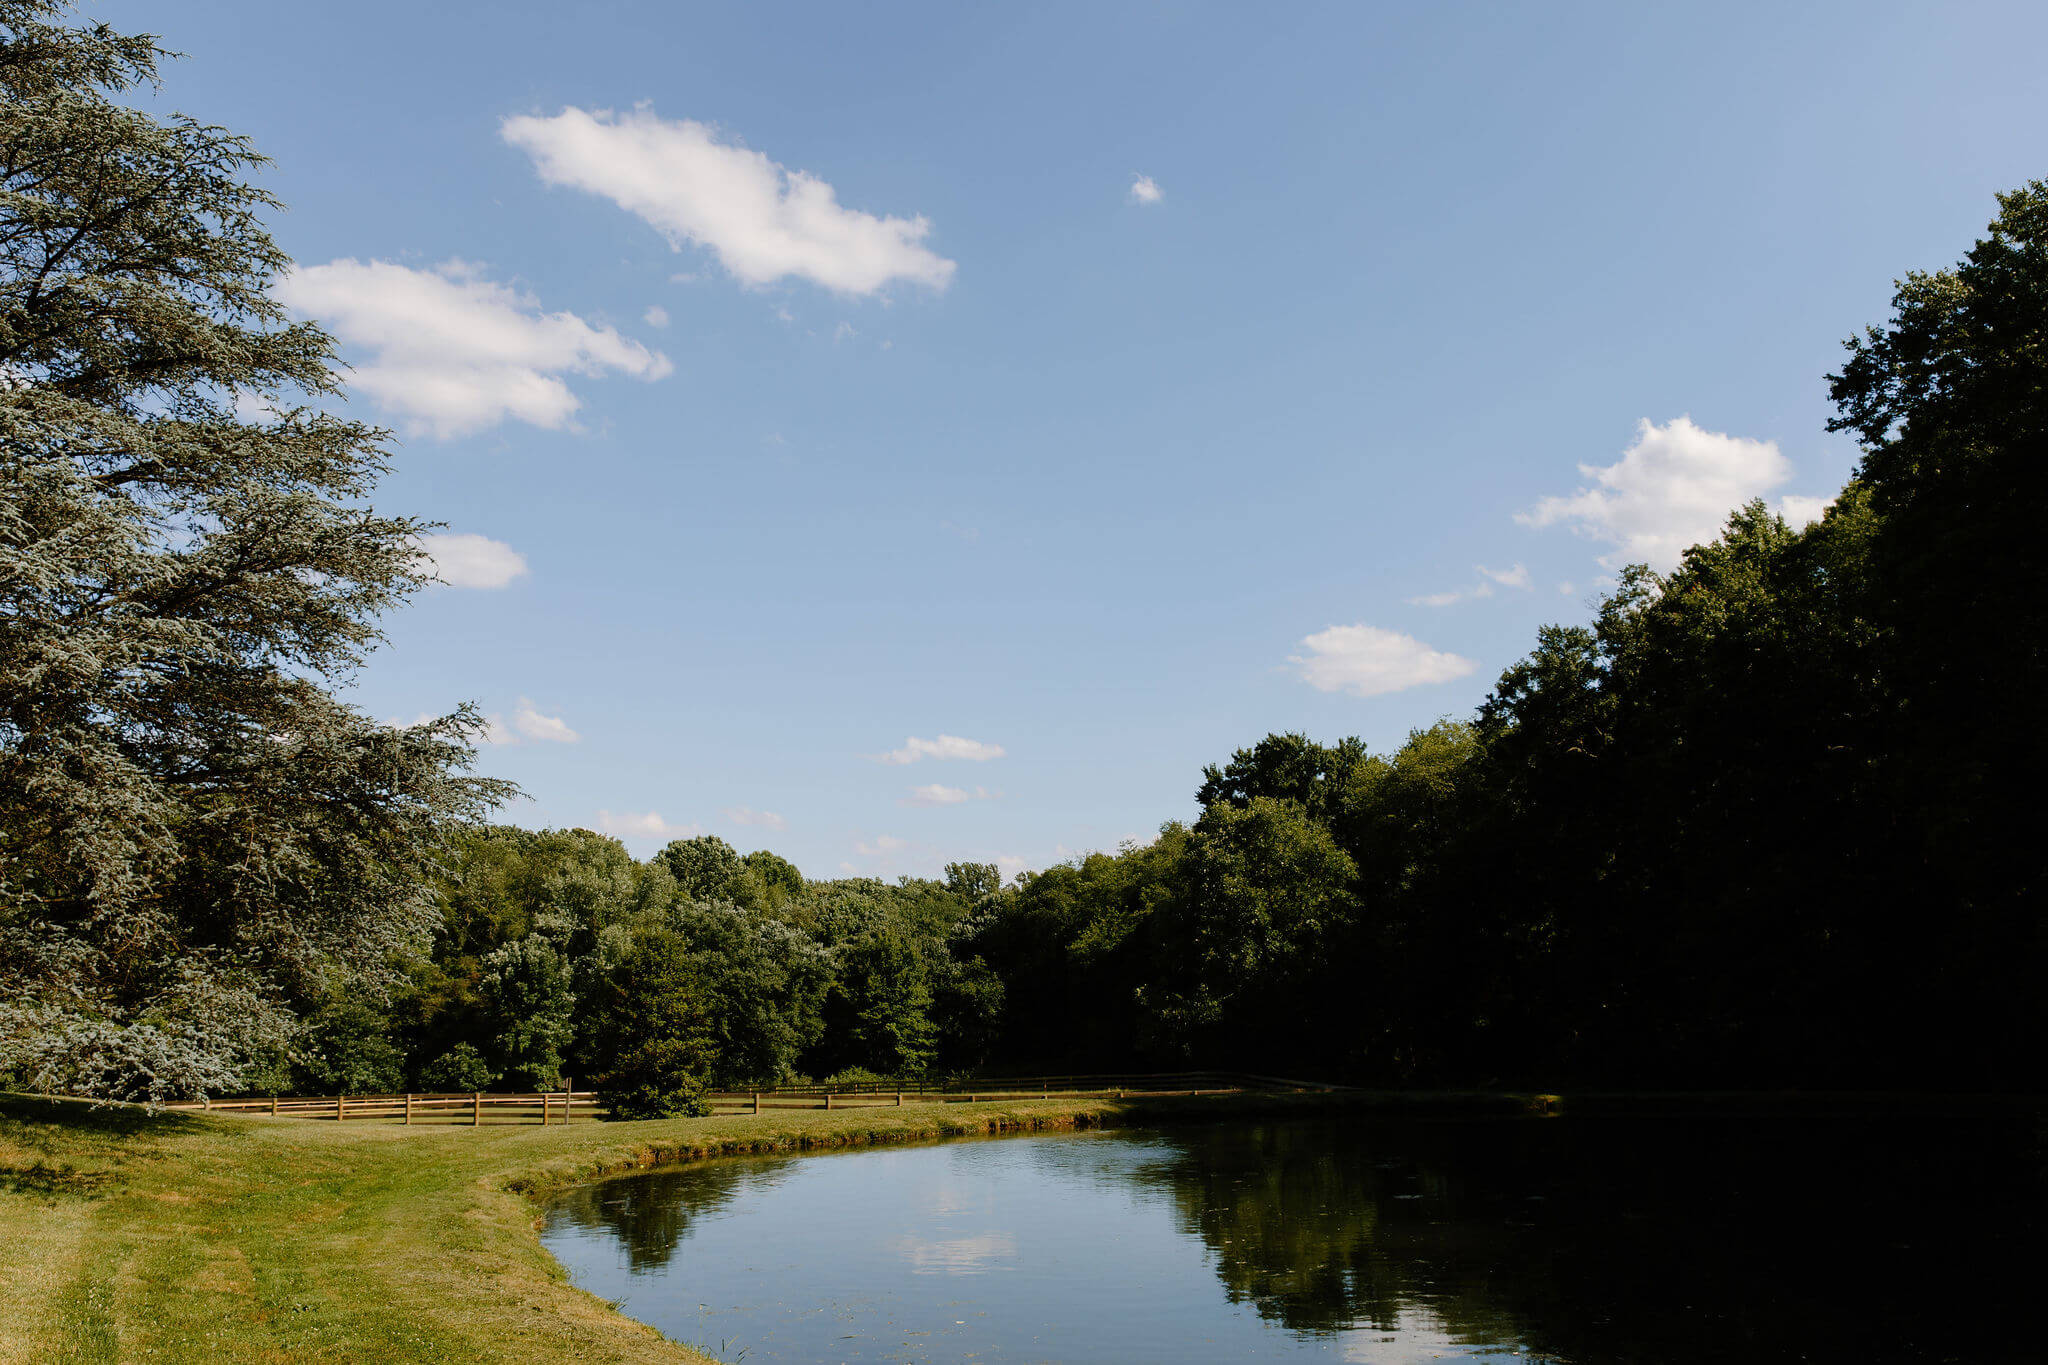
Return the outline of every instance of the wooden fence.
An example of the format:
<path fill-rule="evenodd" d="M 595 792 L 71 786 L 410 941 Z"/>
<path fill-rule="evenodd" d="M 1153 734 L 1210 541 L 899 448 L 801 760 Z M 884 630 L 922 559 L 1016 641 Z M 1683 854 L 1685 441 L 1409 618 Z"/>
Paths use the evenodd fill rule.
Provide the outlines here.
<path fill-rule="evenodd" d="M 268 1114 L 326 1121 L 379 1121 L 421 1125 L 480 1125 L 488 1123 L 567 1123 L 580 1118 L 586 1122 L 599 1116 L 600 1108 L 595 1092 L 562 1091 L 523 1093 L 432 1093 L 219 1099 L 175 1103 L 165 1107 L 175 1109 Z"/>
<path fill-rule="evenodd" d="M 1060 1098 L 1119 1098 L 1131 1095 L 1170 1096 L 1216 1095 L 1252 1091 L 1326 1091 L 1340 1087 L 1225 1071 L 976 1078 L 940 1083 L 907 1078 L 835 1085 L 815 1084 L 713 1092 L 706 1096 L 714 1115 L 759 1114 L 775 1110 L 898 1107 L 916 1104 L 1004 1102 Z M 595 1119 L 603 1112 L 596 1092 L 569 1090 L 533 1093 L 391 1094 L 348 1096 L 214 1099 L 169 1104 L 174 1109 L 253 1113 L 342 1122 L 375 1121 L 420 1125 L 546 1124 Z"/>

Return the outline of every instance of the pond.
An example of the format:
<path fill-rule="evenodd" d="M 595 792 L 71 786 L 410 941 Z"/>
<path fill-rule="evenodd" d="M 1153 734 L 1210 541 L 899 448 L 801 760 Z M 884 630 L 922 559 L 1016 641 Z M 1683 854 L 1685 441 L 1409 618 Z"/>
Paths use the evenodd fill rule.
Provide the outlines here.
<path fill-rule="evenodd" d="M 1595 1362 L 1972 1361 L 2038 1359 L 2043 1181 L 2038 1129 L 2031 1121 L 1891 1119 L 1305 1121 L 1022 1137 L 797 1157 L 716 1161 L 606 1181 L 572 1191 L 550 1210 L 542 1240 L 581 1287 L 618 1302 L 624 1312 L 729 1361 L 1210 1361 L 1321 1359 L 1396 1363 L 1447 1360 Z"/>

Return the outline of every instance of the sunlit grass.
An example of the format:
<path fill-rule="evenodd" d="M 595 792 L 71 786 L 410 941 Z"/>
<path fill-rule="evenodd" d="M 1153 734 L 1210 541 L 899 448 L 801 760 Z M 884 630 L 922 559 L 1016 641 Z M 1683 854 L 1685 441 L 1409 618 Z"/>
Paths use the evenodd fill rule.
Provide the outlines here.
<path fill-rule="evenodd" d="M 1322 1109 L 1344 1101 L 1305 1096 L 1159 1100 L 1048 1100 L 815 1111 L 635 1123 L 464 1127 L 335 1124 L 265 1116 L 159 1114 L 0 1095 L 0 1361 L 365 1361 L 693 1361 L 703 1359 L 570 1286 L 537 1239 L 538 1195 L 597 1174 L 701 1156 L 919 1140 L 1007 1131 Z"/>

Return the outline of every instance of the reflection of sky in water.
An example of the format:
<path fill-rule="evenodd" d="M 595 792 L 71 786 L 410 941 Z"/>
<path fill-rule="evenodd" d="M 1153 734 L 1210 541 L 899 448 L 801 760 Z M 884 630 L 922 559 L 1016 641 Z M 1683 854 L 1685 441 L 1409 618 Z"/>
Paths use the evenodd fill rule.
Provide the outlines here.
<path fill-rule="evenodd" d="M 580 1285 L 679 1339 L 759 1361 L 904 1360 L 1110 1361 L 1310 1358 L 1399 1362 L 1493 1356 L 1487 1347 L 1461 1343 L 1420 1316 L 1354 1331 L 1297 1333 L 1275 1322 L 1254 1297 L 1225 1294 L 1219 1259 L 1231 1249 L 1206 1245 L 1174 1201 L 1166 1168 L 1178 1149 L 1153 1135 L 1071 1134 L 815 1156 L 777 1164 L 773 1180 L 734 1179 L 715 1163 L 670 1177 L 663 1196 L 700 1206 L 666 1222 L 643 1216 L 638 1226 L 675 1240 L 670 1250 L 628 1246 L 631 1231 L 581 1213 L 552 1215 L 544 1239 Z M 664 1178 L 640 1175 L 594 1187 L 596 1191 Z M 652 1203 L 650 1191 L 594 1203 Z"/>
<path fill-rule="evenodd" d="M 913 1273 L 927 1274 L 972 1275 L 984 1273 L 1001 1261 L 1015 1261 L 1018 1249 L 1016 1238 L 1008 1233 L 991 1231 L 974 1235 L 941 1240 L 927 1240 L 912 1236 L 903 1237 L 896 1243 L 900 1254 Z"/>
<path fill-rule="evenodd" d="M 1682 1365 L 1840 1360 L 1869 1365 L 2014 1358 L 2013 1343 L 2038 1336 L 2036 1268 L 2048 1185 L 2030 1116 L 1997 1128 L 1894 1116 L 1884 1121 L 1306 1121 L 1036 1137 L 776 1159 L 711 1162 L 571 1190 L 551 1211 L 543 1239 L 579 1284 L 676 1338 L 750 1361 L 1212 1361 L 1312 1359 L 1404 1365 L 1457 1360 Z"/>

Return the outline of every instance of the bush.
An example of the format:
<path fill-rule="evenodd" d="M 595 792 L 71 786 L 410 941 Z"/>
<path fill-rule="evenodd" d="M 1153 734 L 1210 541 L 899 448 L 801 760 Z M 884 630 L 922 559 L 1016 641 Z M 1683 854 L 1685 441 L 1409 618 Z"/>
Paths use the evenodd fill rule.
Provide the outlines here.
<path fill-rule="evenodd" d="M 681 937 L 663 929 L 639 937 L 606 977 L 593 985 L 590 995 L 591 1054 L 601 1073 L 595 1089 L 609 1113 L 614 1118 L 645 1118 L 708 1114 L 704 1093 L 713 1060 L 702 983 Z"/>
<path fill-rule="evenodd" d="M 853 1066 L 844 1068 L 825 1078 L 822 1084 L 834 1087 L 895 1083 L 896 1077 L 886 1076 L 864 1067 Z"/>
<path fill-rule="evenodd" d="M 617 1119 L 641 1119 L 704 1116 L 712 1112 L 701 1076 L 703 1061 L 701 1049 L 685 1039 L 651 1039 L 622 1056 L 597 1089 L 609 1117 Z"/>
<path fill-rule="evenodd" d="M 497 1078 L 476 1048 L 467 1043 L 459 1043 L 421 1069 L 418 1082 L 423 1090 L 433 1092 L 475 1092 L 487 1089 Z"/>
<path fill-rule="evenodd" d="M 405 1056 L 386 1038 L 388 1020 L 365 1004 L 349 998 L 336 998 L 323 1005 L 309 1020 L 299 1039 L 299 1057 L 294 1076 L 294 1087 L 303 1093 L 324 1094 L 394 1093 L 404 1085 Z"/>

